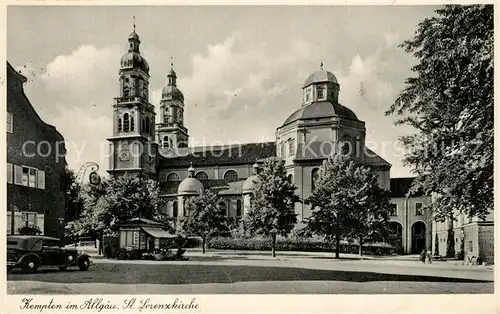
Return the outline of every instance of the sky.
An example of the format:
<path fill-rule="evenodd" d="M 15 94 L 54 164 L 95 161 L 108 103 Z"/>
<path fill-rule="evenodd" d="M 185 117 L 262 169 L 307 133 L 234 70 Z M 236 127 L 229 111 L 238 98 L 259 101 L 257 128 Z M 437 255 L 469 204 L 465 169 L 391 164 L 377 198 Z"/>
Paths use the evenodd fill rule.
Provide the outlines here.
<path fill-rule="evenodd" d="M 58 6 L 9 6 L 7 13 L 7 60 L 28 79 L 24 91 L 44 122 L 54 125 L 65 138 L 68 151 L 67 160 L 70 168 L 77 170 L 86 162 L 93 161 L 100 164 L 100 171 L 103 175 L 108 166 L 108 139 L 112 134 L 112 104 L 119 91 L 118 73 L 121 56 L 127 51 L 127 36 L 132 31 L 133 15 L 141 42 L 141 53 L 150 65 L 150 100 L 156 107 L 159 120 L 159 100 L 172 59 L 178 78 L 177 85 L 185 97 L 185 125 L 189 130 L 191 146 L 274 141 L 276 130 L 292 112 L 301 107 L 302 84 L 308 75 L 319 69 L 322 60 L 325 69 L 335 74 L 340 85 L 339 102 L 353 110 L 367 125 L 367 145 L 392 164 L 391 177 L 410 176 L 410 170 L 402 165 L 403 149 L 397 138 L 412 131 L 394 124 L 395 117 L 384 114 L 404 86 L 404 80 L 412 74 L 410 68 L 418 62 L 397 45 L 411 38 L 419 21 L 434 14 L 435 6 L 331 6 Z"/>

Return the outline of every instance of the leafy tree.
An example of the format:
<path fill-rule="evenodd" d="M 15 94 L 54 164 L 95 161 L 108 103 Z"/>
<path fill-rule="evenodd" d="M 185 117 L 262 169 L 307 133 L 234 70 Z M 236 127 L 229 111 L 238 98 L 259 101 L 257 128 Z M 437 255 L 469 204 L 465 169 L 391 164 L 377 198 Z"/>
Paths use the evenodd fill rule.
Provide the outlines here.
<path fill-rule="evenodd" d="M 77 177 L 74 171 L 66 166 L 63 185 L 63 189 L 65 193 L 66 201 L 66 220 L 71 221 L 77 218 L 80 214 L 83 206 L 83 202 L 80 194 L 81 190 L 81 184 L 77 181 Z"/>
<path fill-rule="evenodd" d="M 406 79 L 406 88 L 400 93 L 395 102 L 386 113 L 398 116 L 397 125 L 403 124 L 413 127 L 417 132 L 400 139 L 409 152 L 404 159 L 404 164 L 412 167 L 417 176 L 413 183 L 412 191 L 421 190 L 426 194 L 435 196 L 435 200 L 430 206 L 436 219 L 453 218 L 453 210 L 484 219 L 493 208 L 493 146 L 494 126 L 493 121 L 494 69 L 493 65 L 494 39 L 494 16 L 493 5 L 449 5 L 436 11 L 437 15 L 426 19 L 420 22 L 413 38 L 404 42 L 401 47 L 416 57 L 418 64 L 412 68 L 416 76 Z"/>
<path fill-rule="evenodd" d="M 363 239 L 369 236 L 373 236 L 379 233 L 386 234 L 388 223 L 389 200 L 387 193 L 378 186 L 377 177 L 370 169 L 357 165 L 342 148 L 342 142 L 335 147 L 332 155 L 324 161 L 319 170 L 316 186 L 311 196 L 306 199 L 306 204 L 311 204 L 312 214 L 308 222 L 307 229 L 312 233 L 323 236 L 327 241 L 335 243 L 336 251 L 336 258 L 339 258 L 340 246 L 340 239 L 347 237 L 356 236 L 360 241 L 360 253 L 362 249 Z"/>
<path fill-rule="evenodd" d="M 116 236 L 119 223 L 137 217 L 156 220 L 160 220 L 164 217 L 159 210 L 163 202 L 159 195 L 159 188 L 157 182 L 153 180 L 146 179 L 140 176 L 134 176 L 126 174 L 119 177 L 102 180 L 99 186 L 86 185 L 82 192 L 82 196 L 84 204 L 84 209 L 79 219 L 72 222 L 67 226 L 68 231 L 79 235 L 83 235 L 87 234 L 91 231 L 95 232 L 101 236 Z"/>
<path fill-rule="evenodd" d="M 390 205 L 388 192 L 380 187 L 378 183 L 378 175 L 368 167 L 357 167 L 353 174 L 352 182 L 352 186 L 355 192 L 351 194 L 353 205 L 353 219 L 349 220 L 352 222 L 351 236 L 359 240 L 359 255 L 362 255 L 363 241 L 367 238 L 375 239 L 378 238 L 382 240 L 387 239 L 388 235 Z"/>
<path fill-rule="evenodd" d="M 265 163 L 263 168 L 258 175 L 259 180 L 256 182 L 251 203 L 251 207 L 250 211 L 246 217 L 246 224 L 250 232 L 272 238 L 272 256 L 275 257 L 276 239 L 278 235 L 284 236 L 288 235 L 293 228 L 297 221 L 296 215 L 294 211 L 295 203 L 299 202 L 299 197 L 295 194 L 296 186 L 288 179 L 284 165 L 284 161 L 278 158 L 270 158 Z"/>
<path fill-rule="evenodd" d="M 203 254 L 205 253 L 206 241 L 209 237 L 226 232 L 228 233 L 227 220 L 222 209 L 218 205 L 219 197 L 214 193 L 209 190 L 205 190 L 201 195 L 195 197 L 189 198 L 186 204 L 188 215 L 181 220 L 181 227 L 187 235 L 188 234 L 196 235 L 202 238 L 202 248 Z"/>

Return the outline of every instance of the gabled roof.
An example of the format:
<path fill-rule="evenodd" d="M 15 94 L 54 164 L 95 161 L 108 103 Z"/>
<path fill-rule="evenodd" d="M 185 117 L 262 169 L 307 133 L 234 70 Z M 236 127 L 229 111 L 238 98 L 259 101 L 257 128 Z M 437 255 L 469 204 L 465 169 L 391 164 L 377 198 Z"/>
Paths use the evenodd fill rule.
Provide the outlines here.
<path fill-rule="evenodd" d="M 196 167 L 214 165 L 249 164 L 255 163 L 256 159 L 261 159 L 276 156 L 276 146 L 275 142 L 264 142 L 260 143 L 255 143 L 239 144 L 219 146 L 210 146 L 186 148 L 178 148 L 161 152 L 162 159 L 160 161 L 160 167 L 174 168 L 179 167 L 188 167 L 192 164 Z"/>

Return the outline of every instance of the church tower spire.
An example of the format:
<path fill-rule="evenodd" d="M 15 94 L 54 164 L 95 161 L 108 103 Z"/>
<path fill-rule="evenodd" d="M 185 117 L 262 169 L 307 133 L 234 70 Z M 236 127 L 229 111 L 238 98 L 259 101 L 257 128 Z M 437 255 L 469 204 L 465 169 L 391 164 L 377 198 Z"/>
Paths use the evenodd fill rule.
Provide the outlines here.
<path fill-rule="evenodd" d="M 119 95 L 114 99 L 113 112 L 114 117 L 113 136 L 107 140 L 110 142 L 110 168 L 108 172 L 112 175 L 118 175 L 128 172 L 154 177 L 156 172 L 157 146 L 155 142 L 155 112 L 154 107 L 149 101 L 149 64 L 141 54 L 139 48 L 141 42 L 139 36 L 136 32 L 135 15 L 133 21 L 133 30 L 128 37 L 128 51 L 121 57 L 119 75 Z"/>
<path fill-rule="evenodd" d="M 188 147 L 188 130 L 184 125 L 184 96 L 177 86 L 177 76 L 174 70 L 173 62 L 171 59 L 170 69 L 167 73 L 167 84 L 162 91 L 162 98 L 160 102 L 161 121 L 157 126 L 157 141 L 160 145 L 160 149 L 169 149 L 177 147 Z"/>

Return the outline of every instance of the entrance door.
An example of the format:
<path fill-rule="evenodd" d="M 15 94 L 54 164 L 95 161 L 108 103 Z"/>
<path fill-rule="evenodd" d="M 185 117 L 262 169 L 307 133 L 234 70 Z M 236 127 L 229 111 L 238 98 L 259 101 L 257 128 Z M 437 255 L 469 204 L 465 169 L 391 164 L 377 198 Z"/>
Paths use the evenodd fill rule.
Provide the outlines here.
<path fill-rule="evenodd" d="M 412 226 L 412 238 L 411 253 L 414 254 L 418 254 L 422 252 L 426 247 L 426 224 L 420 221 L 416 221 Z"/>

